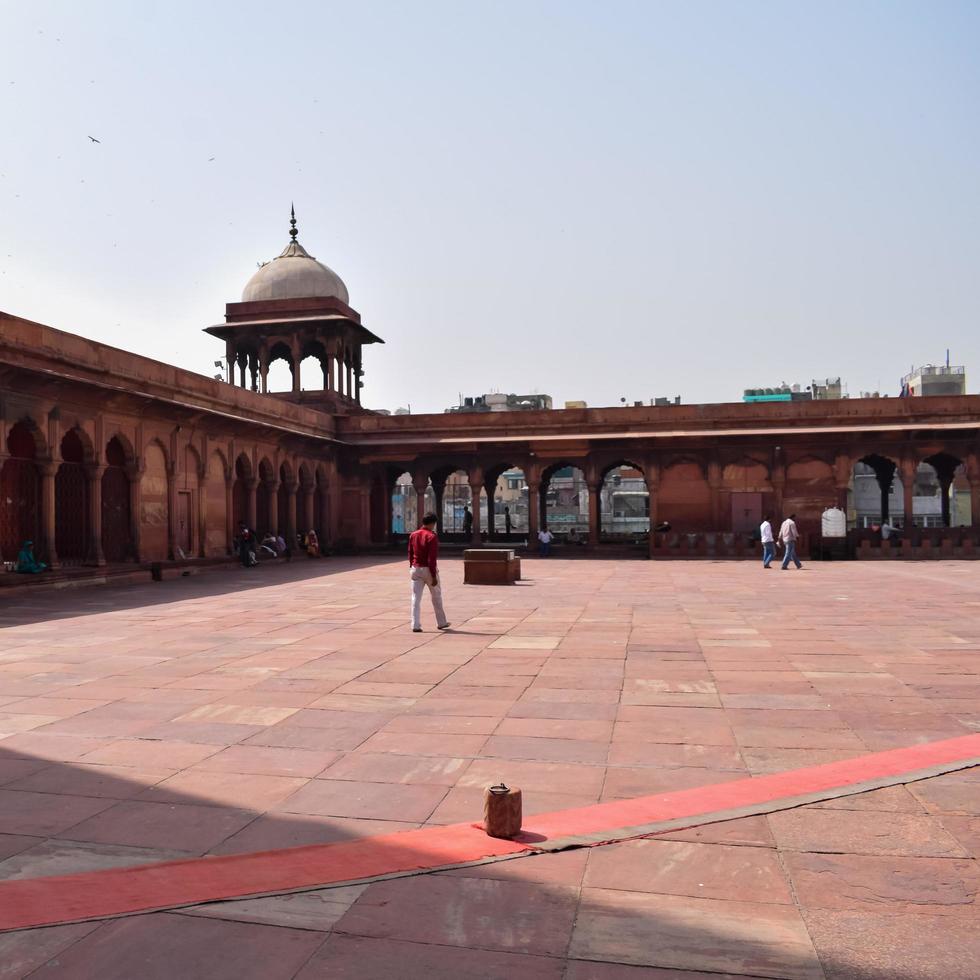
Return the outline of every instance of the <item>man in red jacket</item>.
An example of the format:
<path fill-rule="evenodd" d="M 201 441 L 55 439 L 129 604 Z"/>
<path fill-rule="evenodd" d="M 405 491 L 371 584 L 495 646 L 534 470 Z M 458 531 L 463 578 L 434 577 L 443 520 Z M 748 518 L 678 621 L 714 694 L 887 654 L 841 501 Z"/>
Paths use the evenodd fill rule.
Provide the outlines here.
<path fill-rule="evenodd" d="M 446 630 L 450 625 L 446 617 L 443 606 L 437 568 L 438 548 L 438 538 L 434 531 L 437 521 L 436 514 L 429 513 L 424 516 L 421 527 L 409 536 L 408 551 L 412 589 L 411 624 L 414 632 L 422 632 L 420 617 L 420 609 L 423 590 L 428 586 L 439 631 Z"/>

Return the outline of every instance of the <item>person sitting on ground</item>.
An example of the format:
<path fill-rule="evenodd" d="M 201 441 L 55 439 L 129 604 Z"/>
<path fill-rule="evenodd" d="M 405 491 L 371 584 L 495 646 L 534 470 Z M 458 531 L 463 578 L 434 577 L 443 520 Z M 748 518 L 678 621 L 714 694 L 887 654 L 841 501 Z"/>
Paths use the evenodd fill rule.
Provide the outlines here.
<path fill-rule="evenodd" d="M 568 544 L 573 545 L 584 545 L 585 543 L 584 538 L 578 534 L 577 528 L 573 527 L 569 531 L 567 541 Z"/>
<path fill-rule="evenodd" d="M 318 558 L 320 555 L 319 543 L 317 534 L 314 529 L 310 529 L 307 535 L 306 546 L 307 553 L 309 557 Z"/>
<path fill-rule="evenodd" d="M 888 540 L 894 537 L 897 541 L 901 536 L 901 529 L 898 527 L 891 524 L 889 520 L 885 519 L 882 523 L 880 528 L 882 540 Z"/>
<path fill-rule="evenodd" d="M 45 563 L 37 561 L 33 553 L 33 541 L 25 540 L 19 552 L 16 567 L 16 572 L 27 574 L 37 574 L 45 571 L 48 567 Z"/>
<path fill-rule="evenodd" d="M 276 538 L 271 532 L 267 532 L 261 542 L 261 551 L 265 554 L 271 557 L 277 557 L 278 552 L 277 547 L 277 542 Z"/>

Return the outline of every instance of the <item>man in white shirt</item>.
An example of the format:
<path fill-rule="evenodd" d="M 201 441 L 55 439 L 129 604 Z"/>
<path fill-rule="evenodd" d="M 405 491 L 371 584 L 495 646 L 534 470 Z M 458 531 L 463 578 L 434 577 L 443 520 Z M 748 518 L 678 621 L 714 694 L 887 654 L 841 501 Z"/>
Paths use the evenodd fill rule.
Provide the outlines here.
<path fill-rule="evenodd" d="M 538 532 L 539 548 L 539 553 L 541 557 L 547 557 L 550 552 L 550 547 L 553 536 L 551 532 L 545 528 Z"/>
<path fill-rule="evenodd" d="M 760 526 L 760 534 L 763 551 L 762 559 L 764 568 L 768 569 L 775 554 L 775 545 L 771 521 L 766 516 Z"/>
<path fill-rule="evenodd" d="M 790 561 L 794 562 L 797 569 L 802 568 L 802 564 L 796 554 L 796 544 L 799 534 L 795 521 L 795 514 L 791 514 L 781 525 L 779 537 L 785 549 L 785 554 L 781 566 L 782 570 L 786 570 Z"/>

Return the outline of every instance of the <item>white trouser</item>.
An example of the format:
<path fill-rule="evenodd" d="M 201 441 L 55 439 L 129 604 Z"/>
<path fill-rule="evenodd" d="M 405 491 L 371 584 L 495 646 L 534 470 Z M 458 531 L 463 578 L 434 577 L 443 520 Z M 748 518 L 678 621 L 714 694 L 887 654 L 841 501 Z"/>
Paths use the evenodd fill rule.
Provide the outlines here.
<path fill-rule="evenodd" d="M 428 567 L 412 567 L 410 571 L 412 587 L 411 618 L 412 629 L 417 629 L 421 628 L 420 617 L 421 601 L 424 588 L 428 586 L 436 619 L 437 626 L 443 626 L 447 624 L 447 620 L 443 605 L 440 585 L 433 585 L 432 573 Z"/>

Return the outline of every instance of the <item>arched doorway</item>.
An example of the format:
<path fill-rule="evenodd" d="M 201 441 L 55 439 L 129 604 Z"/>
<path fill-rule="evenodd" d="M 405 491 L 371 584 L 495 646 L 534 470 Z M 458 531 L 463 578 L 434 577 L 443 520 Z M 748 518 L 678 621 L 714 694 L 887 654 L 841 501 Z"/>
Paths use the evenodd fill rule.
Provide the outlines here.
<path fill-rule="evenodd" d="M 233 525 L 236 533 L 241 523 L 249 524 L 248 503 L 248 481 L 251 476 L 251 464 L 243 453 L 235 460 L 234 479 L 232 489 L 232 495 Z M 250 528 L 254 532 L 257 528 Z"/>
<path fill-rule="evenodd" d="M 472 495 L 466 470 L 457 469 L 445 474 L 433 475 L 432 482 L 435 499 L 435 509 L 440 522 L 439 527 L 440 534 L 462 539 L 470 532 L 464 532 L 466 509 L 472 510 Z"/>
<path fill-rule="evenodd" d="M 207 556 L 218 557 L 229 553 L 230 544 L 228 540 L 227 513 L 226 469 L 224 459 L 217 450 L 213 450 L 208 460 L 207 475 L 205 537 L 205 552 Z M 234 483 L 233 485 L 233 508 L 234 506 Z"/>
<path fill-rule="evenodd" d="M 107 562 L 127 561 L 133 554 L 130 490 L 130 481 L 126 471 L 128 460 L 126 451 L 119 437 L 113 437 L 107 445 L 105 455 L 106 465 L 101 484 L 102 510 L 102 549 Z"/>
<path fill-rule="evenodd" d="M 544 505 L 541 509 L 541 525 L 556 535 L 565 537 L 574 529 L 577 536 L 589 538 L 589 497 L 587 481 L 582 470 L 570 464 L 559 463 L 545 470 L 542 477 L 542 490 Z"/>
<path fill-rule="evenodd" d="M 39 446 L 35 431 L 27 422 L 18 422 L 11 429 L 7 438 L 8 457 L 0 471 L 0 554 L 6 562 L 15 560 L 24 540 L 34 541 L 36 557 L 43 557 L 44 545 L 41 534 L 40 477 L 36 462 Z"/>
<path fill-rule="evenodd" d="M 55 502 L 56 548 L 60 562 L 64 565 L 79 565 L 88 557 L 90 517 L 89 482 L 85 467 L 85 447 L 77 429 L 70 429 L 60 443 L 60 453 L 62 460 L 55 478 Z"/>
<path fill-rule="evenodd" d="M 869 454 L 856 462 L 852 470 L 849 517 L 856 528 L 864 528 L 890 521 L 902 526 L 911 526 L 913 515 L 904 513 L 904 490 L 898 465 L 895 460 L 876 454 Z"/>
<path fill-rule="evenodd" d="M 140 482 L 140 542 L 141 558 L 148 560 L 166 560 L 170 555 L 170 524 L 167 459 L 163 449 L 158 442 L 151 442 L 143 449 L 143 464 Z M 191 518 L 188 514 L 188 526 Z"/>
<path fill-rule="evenodd" d="M 962 474 L 961 485 L 966 481 L 961 459 L 941 451 L 928 457 L 918 465 L 914 482 L 912 506 L 915 526 L 924 527 L 949 527 L 954 525 L 954 500 L 956 476 L 958 471 Z M 969 516 L 969 500 L 967 496 L 966 511 Z M 971 523 L 968 516 L 965 523 Z"/>
<path fill-rule="evenodd" d="M 417 521 L 417 494 L 412 481 L 412 474 L 406 471 L 395 477 L 391 499 L 391 532 L 393 536 L 400 536 L 409 534 L 416 529 Z"/>
<path fill-rule="evenodd" d="M 529 532 L 529 491 L 523 469 L 507 462 L 493 467 L 487 471 L 485 485 L 485 505 L 481 494 L 481 508 L 485 506 L 486 513 L 481 515 L 481 527 L 486 529 L 489 538 L 507 540 L 512 536 L 525 537 Z"/>
<path fill-rule="evenodd" d="M 668 462 L 662 473 L 658 494 L 658 521 L 668 523 L 675 532 L 702 532 L 712 527 L 711 491 L 701 464 L 696 460 L 688 458 L 675 458 Z"/>
<path fill-rule="evenodd" d="M 649 513 L 649 495 L 642 467 L 624 460 L 610 467 L 605 471 L 600 489 L 600 536 L 602 540 L 615 541 L 633 541 L 647 536 L 650 530 Z"/>

